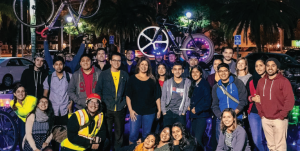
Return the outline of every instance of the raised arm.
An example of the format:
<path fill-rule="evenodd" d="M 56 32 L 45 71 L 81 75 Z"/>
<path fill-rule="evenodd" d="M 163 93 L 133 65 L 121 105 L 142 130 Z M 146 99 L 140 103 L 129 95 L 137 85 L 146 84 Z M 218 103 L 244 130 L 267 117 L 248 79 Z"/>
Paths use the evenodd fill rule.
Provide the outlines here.
<path fill-rule="evenodd" d="M 51 72 L 51 73 L 55 71 L 55 69 L 53 67 L 53 60 L 49 51 L 48 41 L 46 39 L 44 42 L 44 51 L 45 59 L 48 65 Z"/>

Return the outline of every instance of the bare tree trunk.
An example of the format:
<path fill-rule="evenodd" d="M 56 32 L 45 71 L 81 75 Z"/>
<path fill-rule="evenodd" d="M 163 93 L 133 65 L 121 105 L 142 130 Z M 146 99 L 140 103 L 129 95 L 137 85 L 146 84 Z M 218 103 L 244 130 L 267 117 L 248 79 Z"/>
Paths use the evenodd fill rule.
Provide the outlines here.
<path fill-rule="evenodd" d="M 19 31 L 20 27 L 20 22 L 18 22 L 17 21 L 16 26 L 15 28 L 16 32 L 15 38 L 12 45 L 13 46 L 12 53 L 12 57 L 17 57 L 18 53 L 18 47 L 20 35 L 20 29 Z"/>

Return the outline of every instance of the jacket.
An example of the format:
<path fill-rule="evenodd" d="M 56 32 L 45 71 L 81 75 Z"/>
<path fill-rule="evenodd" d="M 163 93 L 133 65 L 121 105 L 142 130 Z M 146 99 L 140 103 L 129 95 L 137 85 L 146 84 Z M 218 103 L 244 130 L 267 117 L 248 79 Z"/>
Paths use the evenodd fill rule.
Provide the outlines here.
<path fill-rule="evenodd" d="M 70 83 L 69 83 L 67 92 L 71 100 L 73 100 L 75 103 L 75 107 L 78 109 L 82 109 L 86 106 L 85 103 L 87 96 L 85 90 L 85 84 L 83 74 L 81 70 L 82 69 L 80 69 L 76 71 L 72 76 Z M 95 89 L 98 79 L 99 76 L 101 72 L 101 70 L 93 67 L 95 70 L 95 72 L 93 74 L 93 85 L 92 92 L 95 93 Z"/>
<path fill-rule="evenodd" d="M 19 102 L 16 102 L 15 107 L 16 105 L 17 109 L 15 112 L 18 117 L 24 122 L 26 122 L 27 115 L 31 112 L 32 112 L 35 107 L 36 107 L 37 103 L 37 98 L 33 96 L 29 95 L 28 94 L 22 102 L 23 105 L 19 104 Z M 14 102 L 14 100 L 11 100 L 10 102 L 10 106 L 12 109 Z"/>
<path fill-rule="evenodd" d="M 73 73 L 76 71 L 76 68 L 79 62 L 81 57 L 84 52 L 85 48 L 85 44 L 81 44 L 79 49 L 77 53 L 74 57 L 72 61 L 67 63 L 66 61 L 65 65 L 65 68 L 70 70 L 71 71 L 67 71 Z M 53 67 L 53 60 L 49 51 L 48 41 L 46 39 L 44 42 L 44 49 L 45 59 L 49 67 L 51 72 L 53 72 L 56 70 Z"/>
<path fill-rule="evenodd" d="M 213 101 L 212 104 L 212 109 L 217 118 L 221 119 L 221 115 L 223 110 L 227 108 L 237 109 L 240 111 L 237 118 L 240 119 L 242 119 L 242 111 L 247 104 L 248 104 L 247 97 L 247 91 L 245 86 L 243 82 L 240 80 L 231 76 L 229 78 L 229 84 L 225 88 L 220 79 L 213 87 L 212 92 Z M 219 85 L 220 85 L 229 93 L 235 98 L 239 101 L 239 104 L 230 99 L 218 86 Z"/>
<path fill-rule="evenodd" d="M 209 84 L 205 79 L 201 79 L 201 81 L 195 86 L 191 99 L 190 107 L 191 111 L 195 106 L 196 115 L 191 112 L 190 113 L 190 117 L 193 118 L 208 117 L 210 116 L 211 98 L 212 100 L 211 93 L 211 89 Z"/>
<path fill-rule="evenodd" d="M 256 103 L 256 106 L 258 110 L 260 117 L 264 117 L 268 119 L 280 119 L 282 120 L 288 116 L 289 110 L 290 112 L 293 108 L 295 102 L 293 90 L 290 81 L 284 77 L 281 73 L 278 73 L 276 77 L 273 79 L 269 79 L 269 76 L 267 75 L 259 80 L 258 82 L 256 91 L 260 98 L 261 103 Z"/>
<path fill-rule="evenodd" d="M 246 131 L 245 132 L 244 128 L 238 125 L 236 129 L 232 132 L 232 142 L 231 142 L 233 150 L 236 151 L 251 151 L 251 149 L 249 145 L 249 142 Z M 226 138 L 225 134 L 226 133 L 221 131 L 220 134 L 218 144 L 216 151 L 228 151 L 229 149 L 225 143 L 225 138 Z"/>
<path fill-rule="evenodd" d="M 43 83 L 46 78 L 48 75 L 48 71 L 42 69 L 38 72 L 37 73 L 34 69 L 34 66 L 29 66 L 29 68 L 23 71 L 21 78 L 21 83 L 24 87 L 28 95 L 31 95 L 37 97 L 38 99 L 42 97 L 43 95 L 44 90 L 43 87 Z"/>
<path fill-rule="evenodd" d="M 173 76 L 172 78 L 165 81 L 162 90 L 161 103 L 161 107 L 162 113 L 166 113 L 167 112 L 166 108 L 170 103 L 172 96 L 172 92 Z M 187 109 L 190 105 L 190 98 L 188 97 L 188 93 L 191 83 L 192 82 L 188 79 L 185 79 L 184 89 L 183 98 L 179 108 L 179 115 L 184 114 L 186 113 Z"/>
<path fill-rule="evenodd" d="M 114 111 L 116 105 L 116 111 L 119 111 L 126 107 L 126 98 L 125 91 L 129 78 L 128 73 L 127 75 L 126 71 L 120 70 L 120 76 L 117 94 L 117 98 L 116 95 L 116 94 L 114 82 L 111 71 L 111 68 L 109 68 L 109 69 L 102 72 L 101 73 L 99 76 L 95 91 L 95 92 L 101 96 L 101 100 L 106 104 L 106 108 L 111 111 Z"/>
<path fill-rule="evenodd" d="M 135 74 L 135 71 L 137 63 L 136 61 L 133 61 L 132 66 L 131 64 L 130 72 L 128 72 L 128 64 L 127 63 L 124 65 L 126 70 L 125 70 L 128 74 L 130 76 Z"/>
<path fill-rule="evenodd" d="M 93 66 L 96 67 L 102 71 L 106 70 L 110 68 L 111 66 L 109 62 L 110 61 L 106 61 L 106 63 L 103 68 L 103 70 L 101 70 L 101 69 L 98 63 L 96 62 L 93 63 Z"/>
<path fill-rule="evenodd" d="M 78 151 L 83 151 L 90 147 L 92 144 L 90 143 L 90 139 L 95 137 L 99 137 L 101 142 L 104 142 L 106 138 L 106 127 L 104 121 L 104 117 L 103 113 L 96 114 L 93 118 L 90 114 L 86 113 L 88 112 L 84 109 L 76 111 L 69 120 L 67 127 L 67 138 L 65 139 L 61 142 L 61 146 L 67 148 Z"/>

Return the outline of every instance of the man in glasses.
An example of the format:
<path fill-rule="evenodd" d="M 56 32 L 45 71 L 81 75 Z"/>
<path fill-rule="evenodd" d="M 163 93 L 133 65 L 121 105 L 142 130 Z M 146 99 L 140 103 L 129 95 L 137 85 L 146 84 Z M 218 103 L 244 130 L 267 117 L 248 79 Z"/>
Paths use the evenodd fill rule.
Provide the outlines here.
<path fill-rule="evenodd" d="M 112 130 L 114 124 L 114 149 L 117 150 L 122 147 L 123 141 L 124 127 L 125 123 L 126 109 L 126 101 L 125 90 L 127 82 L 128 82 L 129 76 L 126 71 L 120 70 L 121 64 L 121 54 L 115 51 L 112 55 L 110 62 L 111 68 L 102 72 L 99 77 L 96 88 L 96 93 L 100 95 L 102 99 L 106 106 L 106 112 L 108 131 L 110 142 L 112 142 Z"/>
<path fill-rule="evenodd" d="M 243 82 L 237 78 L 231 76 L 229 65 L 225 63 L 222 63 L 218 65 L 217 70 L 218 68 L 217 74 L 219 74 L 220 80 L 213 86 L 212 93 L 213 100 L 212 104 L 212 108 L 213 112 L 217 118 L 216 123 L 216 135 L 217 141 L 218 141 L 220 133 L 220 123 L 221 115 L 224 109 L 229 108 L 230 108 L 234 109 L 236 114 L 237 114 L 237 120 L 241 122 L 243 118 L 242 111 L 247 104 L 248 103 L 247 98 L 247 91 L 245 87 Z M 229 97 L 229 95 L 226 95 L 226 90 L 231 96 L 233 97 Z"/>

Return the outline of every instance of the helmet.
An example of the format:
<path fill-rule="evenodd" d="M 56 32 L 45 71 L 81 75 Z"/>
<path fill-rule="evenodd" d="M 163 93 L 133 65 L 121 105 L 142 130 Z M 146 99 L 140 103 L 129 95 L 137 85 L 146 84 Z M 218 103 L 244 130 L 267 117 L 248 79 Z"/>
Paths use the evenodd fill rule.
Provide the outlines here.
<path fill-rule="evenodd" d="M 86 100 L 86 104 L 92 99 L 96 99 L 100 102 L 98 103 L 101 103 L 101 98 L 98 94 L 94 93 L 93 93 L 89 95 Z"/>

